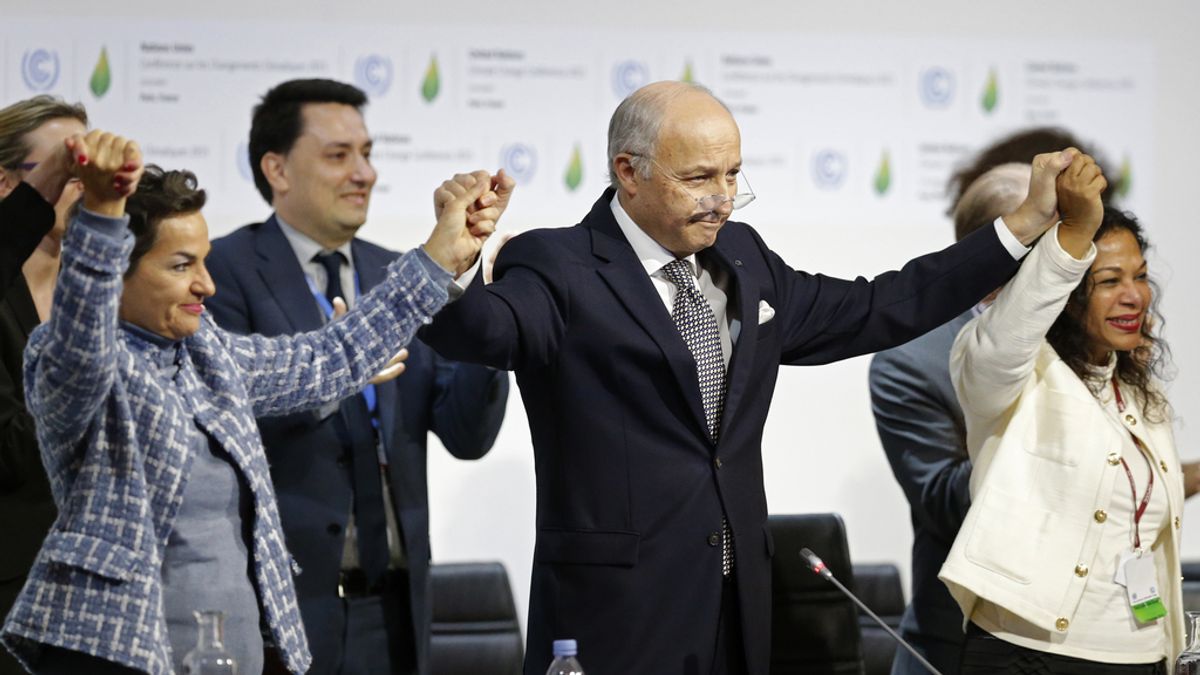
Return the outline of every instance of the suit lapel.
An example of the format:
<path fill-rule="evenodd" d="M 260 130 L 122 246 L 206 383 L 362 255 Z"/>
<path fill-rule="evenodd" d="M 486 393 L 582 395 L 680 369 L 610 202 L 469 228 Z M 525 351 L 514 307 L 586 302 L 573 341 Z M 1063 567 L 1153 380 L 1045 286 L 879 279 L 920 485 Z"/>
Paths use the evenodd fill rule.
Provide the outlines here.
<path fill-rule="evenodd" d="M 305 280 L 304 272 L 294 252 L 273 215 L 261 227 L 256 238 L 256 252 L 258 256 L 258 271 L 262 281 L 282 309 L 291 326 L 291 332 L 302 332 L 318 329 L 324 324 L 324 320 Z"/>
<path fill-rule="evenodd" d="M 613 192 L 610 187 L 594 206 L 584 224 L 591 228 L 593 255 L 609 263 L 599 268 L 598 273 L 637 322 L 661 350 L 682 392 L 699 430 L 707 437 L 707 426 L 700 395 L 696 363 L 640 261 L 636 257 L 612 215 L 610 205 Z"/>
<path fill-rule="evenodd" d="M 740 260 L 730 256 L 718 240 L 715 245 L 700 255 L 722 268 L 728 275 L 730 283 L 726 291 L 728 296 L 727 311 L 727 320 L 740 318 L 741 328 L 737 341 L 733 346 L 731 361 L 727 370 L 727 385 L 719 437 L 725 437 L 725 431 L 735 416 L 748 382 L 757 344 L 758 320 L 758 295 L 755 284 L 751 283 Z"/>

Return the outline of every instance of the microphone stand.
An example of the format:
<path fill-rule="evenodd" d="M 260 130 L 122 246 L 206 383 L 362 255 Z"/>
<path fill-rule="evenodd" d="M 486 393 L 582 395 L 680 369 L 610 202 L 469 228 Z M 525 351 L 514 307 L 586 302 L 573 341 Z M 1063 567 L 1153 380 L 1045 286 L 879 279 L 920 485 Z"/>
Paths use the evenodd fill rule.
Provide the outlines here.
<path fill-rule="evenodd" d="M 934 675 L 943 675 L 909 644 L 838 580 L 819 558 L 809 548 L 802 548 L 800 554 L 813 572 L 821 576 L 833 584 L 900 644 L 930 672 Z"/>

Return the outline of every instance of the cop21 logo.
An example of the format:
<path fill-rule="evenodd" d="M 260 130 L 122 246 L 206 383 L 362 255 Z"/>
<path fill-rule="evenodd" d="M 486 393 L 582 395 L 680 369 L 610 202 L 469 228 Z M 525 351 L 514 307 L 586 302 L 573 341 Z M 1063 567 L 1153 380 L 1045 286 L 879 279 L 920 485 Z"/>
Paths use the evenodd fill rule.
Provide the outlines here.
<path fill-rule="evenodd" d="M 814 155 L 812 165 L 812 173 L 814 182 L 819 189 L 834 190 L 842 186 L 847 170 L 848 162 L 845 154 L 835 149 L 824 149 L 819 151 Z"/>
<path fill-rule="evenodd" d="M 536 172 L 537 166 L 537 157 L 535 149 L 531 146 L 523 143 L 514 143 L 504 147 L 501 152 L 500 162 L 505 171 L 519 183 L 526 184 L 532 179 Z"/>
<path fill-rule="evenodd" d="M 649 81 L 649 70 L 642 62 L 634 60 L 628 60 L 617 63 L 614 67 L 612 73 L 612 86 L 617 98 L 624 99 Z"/>
<path fill-rule="evenodd" d="M 391 59 L 377 54 L 370 54 L 359 57 L 356 61 L 354 68 L 354 79 L 357 86 L 373 96 L 380 97 L 386 94 L 392 83 L 394 71 Z"/>
<path fill-rule="evenodd" d="M 951 103 L 954 97 L 956 85 L 954 75 L 947 69 L 935 66 L 927 69 L 921 73 L 919 81 L 919 93 L 924 104 L 930 108 L 945 108 Z"/>
<path fill-rule="evenodd" d="M 30 90 L 36 92 L 42 92 L 50 90 L 57 83 L 60 73 L 60 60 L 56 51 L 39 48 L 26 51 L 23 56 L 21 66 L 21 74 L 26 87 Z"/>

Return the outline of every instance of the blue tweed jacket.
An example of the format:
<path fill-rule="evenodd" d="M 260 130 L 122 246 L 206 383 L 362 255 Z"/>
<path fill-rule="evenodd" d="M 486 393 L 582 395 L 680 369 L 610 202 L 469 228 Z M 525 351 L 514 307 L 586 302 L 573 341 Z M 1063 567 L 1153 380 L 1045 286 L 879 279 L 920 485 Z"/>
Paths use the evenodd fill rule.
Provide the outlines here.
<path fill-rule="evenodd" d="M 32 334 L 26 354 L 25 379 L 29 409 L 38 421 L 39 444 L 60 514 L 42 548 L 0 638 L 25 664 L 35 664 L 43 644 L 84 652 L 157 675 L 172 670 L 162 604 L 161 568 L 163 552 L 189 476 L 189 437 L 203 430 L 229 453 L 255 496 L 252 561 L 264 619 L 290 671 L 301 674 L 311 662 L 293 586 L 291 560 L 285 547 L 269 473 L 255 417 L 291 413 L 341 399 L 361 389 L 372 374 L 446 302 L 449 276 L 418 250 L 393 262 L 386 281 L 367 294 L 352 313 L 318 331 L 287 337 L 238 336 L 221 330 L 206 317 L 197 333 L 180 343 L 180 371 L 172 387 L 164 387 L 146 357 L 147 344 L 119 326 L 118 311 L 123 274 L 134 239 L 127 233 L 121 240 L 85 223 L 77 223 L 67 232 L 52 318 Z M 84 212 L 80 220 L 97 219 Z"/>

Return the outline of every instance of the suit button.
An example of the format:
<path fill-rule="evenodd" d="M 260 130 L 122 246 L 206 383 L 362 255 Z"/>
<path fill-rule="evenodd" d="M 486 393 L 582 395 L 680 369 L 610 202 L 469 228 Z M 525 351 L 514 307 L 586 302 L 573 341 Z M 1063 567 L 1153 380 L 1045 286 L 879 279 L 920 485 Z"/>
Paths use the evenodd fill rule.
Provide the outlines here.
<path fill-rule="evenodd" d="M 1137 421 L 1131 414 L 1127 414 L 1124 419 L 1125 419 L 1126 423 L 1132 426 L 1136 425 Z"/>
<path fill-rule="evenodd" d="M 1102 508 L 1094 513 L 1094 520 L 1098 523 L 1104 523 L 1107 519 L 1108 515 Z"/>
<path fill-rule="evenodd" d="M 717 469 L 721 469 L 723 465 L 723 462 L 721 458 L 718 457 L 714 459 L 714 464 Z"/>
<path fill-rule="evenodd" d="M 343 452 L 337 457 L 336 461 L 339 466 L 343 467 L 348 466 L 350 459 L 349 453 Z"/>
<path fill-rule="evenodd" d="M 1117 452 L 1108 453 L 1107 460 L 1108 463 L 1113 466 L 1120 464 L 1120 456 Z"/>
<path fill-rule="evenodd" d="M 342 527 L 336 523 L 332 523 L 327 526 L 327 532 L 332 536 L 339 536 L 342 532 Z"/>
<path fill-rule="evenodd" d="M 708 546 L 715 547 L 720 544 L 721 538 L 719 534 L 714 532 L 709 535 L 707 539 Z"/>
<path fill-rule="evenodd" d="M 1075 567 L 1074 571 L 1076 576 L 1080 577 L 1084 577 L 1088 575 L 1089 570 L 1087 565 L 1081 563 Z"/>
<path fill-rule="evenodd" d="M 1068 629 L 1069 625 L 1069 620 L 1064 617 L 1059 617 L 1055 623 L 1055 627 L 1059 632 L 1064 632 Z"/>
<path fill-rule="evenodd" d="M 1168 472 L 1168 465 L 1162 460 L 1160 460 L 1160 467 L 1162 471 L 1164 474 Z"/>
<path fill-rule="evenodd" d="M 1174 516 L 1174 525 L 1175 529 L 1179 530 L 1181 526 L 1181 522 L 1180 517 L 1176 516 L 1175 518 Z"/>

